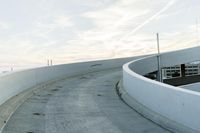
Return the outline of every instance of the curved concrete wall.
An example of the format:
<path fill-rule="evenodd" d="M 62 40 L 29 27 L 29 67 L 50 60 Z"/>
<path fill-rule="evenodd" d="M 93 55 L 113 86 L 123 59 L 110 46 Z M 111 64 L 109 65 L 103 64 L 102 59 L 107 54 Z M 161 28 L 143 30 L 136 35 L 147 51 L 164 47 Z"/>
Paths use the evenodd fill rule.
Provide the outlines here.
<path fill-rule="evenodd" d="M 192 83 L 194 84 L 189 84 L 181 86 L 179 87 L 186 89 L 194 91 L 200 92 L 200 83 Z"/>
<path fill-rule="evenodd" d="M 0 105 L 10 98 L 27 89 L 45 82 L 50 80 L 54 80 L 58 78 L 70 76 L 73 76 L 86 73 L 91 72 L 97 71 L 105 69 L 120 67 L 125 63 L 134 59 L 139 58 L 137 57 L 132 57 L 130 58 L 125 58 L 109 60 L 86 62 L 70 64 L 53 66 L 49 67 L 44 67 L 35 69 L 27 70 L 11 73 L 1 76 L 0 77 Z"/>
<path fill-rule="evenodd" d="M 200 106 L 198 105 L 200 102 L 200 93 L 175 87 L 168 85 L 152 80 L 146 78 L 141 75 L 143 75 L 154 71 L 158 69 L 157 60 L 157 56 L 152 56 L 133 61 L 123 66 L 123 85 L 125 90 L 131 97 L 144 106 L 150 110 L 171 121 L 170 123 L 172 126 L 177 125 L 178 130 L 186 132 L 189 131 L 194 132 L 200 132 L 200 119 L 199 115 L 200 111 Z M 200 47 L 197 47 L 188 49 L 161 54 L 161 66 L 163 67 L 175 65 L 195 61 L 200 59 Z M 160 122 L 159 118 L 155 118 L 158 123 Z M 173 126 L 169 128 L 174 128 Z M 169 126 L 171 125 L 166 125 Z"/>

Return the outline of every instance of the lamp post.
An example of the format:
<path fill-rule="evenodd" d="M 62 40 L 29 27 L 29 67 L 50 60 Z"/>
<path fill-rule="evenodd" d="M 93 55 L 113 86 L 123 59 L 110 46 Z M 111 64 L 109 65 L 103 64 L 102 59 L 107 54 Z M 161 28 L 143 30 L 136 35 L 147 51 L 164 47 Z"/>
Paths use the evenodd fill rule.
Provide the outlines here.
<path fill-rule="evenodd" d="M 196 37 L 197 45 L 199 45 L 199 21 L 197 17 L 196 19 Z"/>
<path fill-rule="evenodd" d="M 50 61 L 50 66 L 54 65 L 53 64 L 52 58 Z"/>
<path fill-rule="evenodd" d="M 157 57 L 158 66 L 158 69 L 157 78 L 158 76 L 157 80 L 161 82 L 162 82 L 162 75 L 161 62 L 160 52 L 160 48 L 159 44 L 160 46 L 159 41 L 159 33 L 157 33 L 157 48 L 158 52 Z"/>
<path fill-rule="evenodd" d="M 50 63 L 48 58 L 47 62 L 47 66 L 50 66 Z"/>

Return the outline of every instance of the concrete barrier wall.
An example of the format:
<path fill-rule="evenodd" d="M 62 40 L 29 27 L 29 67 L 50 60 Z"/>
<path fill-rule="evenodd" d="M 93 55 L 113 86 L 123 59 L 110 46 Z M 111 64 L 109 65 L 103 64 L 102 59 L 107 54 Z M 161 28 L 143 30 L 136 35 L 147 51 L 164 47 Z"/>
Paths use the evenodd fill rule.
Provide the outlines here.
<path fill-rule="evenodd" d="M 200 102 L 200 93 L 175 87 L 165 84 L 152 80 L 146 78 L 141 75 L 143 75 L 153 71 L 157 70 L 157 66 L 156 56 L 152 56 L 133 61 L 128 63 L 123 66 L 123 85 L 126 92 L 134 99 L 142 105 L 154 112 L 160 115 L 162 117 L 153 118 L 156 122 L 160 124 L 161 118 L 167 118 L 169 125 L 165 125 L 165 127 L 168 126 L 173 129 L 177 127 L 177 130 L 185 132 L 200 132 L 200 119 L 199 115 L 200 111 L 200 106 L 198 105 Z M 186 50 L 177 51 L 161 54 L 161 67 L 171 66 L 184 63 L 195 61 L 200 59 L 200 47 L 191 48 Z"/>
<path fill-rule="evenodd" d="M 200 92 L 200 83 L 192 83 L 194 84 L 190 84 L 179 86 L 179 87 L 190 90 Z"/>
<path fill-rule="evenodd" d="M 109 60 L 86 62 L 70 64 L 53 66 L 49 67 L 44 67 L 35 69 L 27 70 L 11 73 L 1 76 L 0 77 L 0 105 L 10 98 L 27 89 L 32 87 L 50 80 L 54 80 L 63 76 L 68 77 L 82 74 L 101 70 L 106 69 L 120 67 L 125 63 L 134 59 L 139 58 L 137 57 L 132 57 L 130 58 L 125 58 Z"/>

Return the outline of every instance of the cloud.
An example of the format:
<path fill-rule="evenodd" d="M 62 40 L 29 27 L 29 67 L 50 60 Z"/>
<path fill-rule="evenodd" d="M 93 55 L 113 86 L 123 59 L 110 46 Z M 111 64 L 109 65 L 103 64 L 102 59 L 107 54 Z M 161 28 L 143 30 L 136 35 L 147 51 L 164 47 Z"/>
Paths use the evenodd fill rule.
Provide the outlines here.
<path fill-rule="evenodd" d="M 166 4 L 168 5 L 164 6 L 164 8 L 163 8 L 152 16 L 144 21 L 144 22 L 140 24 L 136 27 L 121 38 L 120 38 L 119 42 L 120 41 L 129 36 L 133 34 L 143 27 L 144 26 L 150 22 L 158 17 L 164 12 L 169 9 L 172 5 L 174 5 L 177 0 L 170 0 L 172 1 L 168 1 L 170 2 Z"/>
<path fill-rule="evenodd" d="M 85 17 L 91 20 L 95 24 L 94 28 L 84 32 L 79 33 L 79 38 L 75 40 L 70 44 L 76 44 L 83 47 L 87 47 L 86 52 L 90 47 L 94 47 L 97 49 L 103 49 L 108 52 L 112 53 L 108 58 L 120 57 L 129 55 L 139 55 L 149 53 L 156 53 L 156 38 L 155 33 L 157 28 L 162 29 L 161 36 L 161 47 L 163 52 L 166 51 L 184 48 L 195 46 L 196 44 L 194 32 L 196 30 L 189 28 L 191 24 L 183 23 L 174 22 L 173 26 L 170 25 L 173 20 L 174 21 L 178 21 L 172 17 L 180 15 L 184 12 L 185 7 L 181 6 L 180 9 L 176 4 L 178 0 L 164 1 L 163 2 L 157 1 L 151 5 L 148 4 L 148 1 L 143 0 L 139 1 L 135 0 L 136 1 L 119 1 L 108 7 L 104 9 L 96 11 L 92 11 L 84 14 L 84 18 Z M 150 27 L 153 27 L 149 29 L 154 29 L 153 32 L 144 31 Z M 172 31 L 168 30 L 170 26 L 174 28 Z M 163 22 L 159 20 L 162 19 L 168 19 Z M 143 4 L 140 8 L 139 3 Z M 184 6 L 187 3 L 182 2 Z M 150 24 L 156 21 L 157 23 Z M 171 16 L 172 20 L 169 20 Z M 168 21 L 170 24 L 167 24 Z"/>
<path fill-rule="evenodd" d="M 11 25 L 5 22 L 1 22 L 0 20 L 0 29 L 7 29 L 11 28 Z"/>
<path fill-rule="evenodd" d="M 48 34 L 50 32 L 51 32 L 55 30 L 63 29 L 68 28 L 74 26 L 74 24 L 70 16 L 62 15 L 60 16 L 55 16 L 46 18 L 43 20 L 38 21 L 37 24 L 37 30 L 43 30 L 41 31 L 46 30 Z"/>
<path fill-rule="evenodd" d="M 140 44 L 139 49 L 144 48 L 140 40 L 141 40 L 138 35 L 137 35 L 133 37 L 125 38 L 128 36 L 132 34 L 154 19 L 160 15 L 169 8 L 175 3 L 175 0 L 169 1 L 171 2 L 163 3 L 155 2 L 149 3 L 145 0 L 140 1 L 142 0 L 125 1 L 119 0 L 121 1 L 116 2 L 112 5 L 106 8 L 101 10 L 88 12 L 82 15 L 85 17 L 91 20 L 94 24 L 94 28 L 91 29 L 83 32 L 79 33 L 78 39 L 74 40 L 73 43 L 83 47 L 87 47 L 86 51 L 88 51 L 88 47 L 94 47 L 97 49 L 103 48 L 107 51 L 113 53 L 111 58 L 122 55 L 120 51 L 124 49 L 130 49 L 130 47 L 134 47 L 134 45 L 136 45 Z M 156 11 L 152 10 L 159 5 L 164 5 L 164 8 L 160 9 L 159 11 L 155 10 Z M 142 39 L 150 38 L 147 35 L 142 35 Z M 130 29 L 134 29 L 132 30 L 130 32 Z M 125 39 L 120 39 L 120 38 L 124 38 Z M 153 12 L 158 11 L 155 13 Z"/>
<path fill-rule="evenodd" d="M 57 27 L 61 27 L 62 28 L 74 26 L 74 24 L 70 17 L 68 16 L 63 16 L 65 15 L 61 16 L 56 16 L 54 22 L 55 25 L 57 25 Z"/>
<path fill-rule="evenodd" d="M 0 5 L 0 19 L 0 49 L 2 49 L 0 60 L 4 62 L 15 63 L 20 62 L 37 64 L 39 63 L 46 64 L 46 59 L 51 58 L 57 63 L 63 63 L 77 61 L 111 58 L 147 54 L 156 52 L 156 39 L 155 32 L 159 31 L 160 33 L 161 51 L 167 51 L 181 48 L 190 47 L 196 45 L 195 17 L 200 10 L 196 0 L 185 1 L 171 0 L 155 0 L 151 1 L 147 0 L 86 0 L 83 2 L 79 0 L 68 1 L 64 0 L 39 0 L 36 2 L 33 0 L 30 1 L 22 0 L 20 3 L 16 2 L 17 7 L 13 6 L 13 10 L 9 10 Z M 195 10 L 191 7 L 189 12 L 188 9 L 187 4 L 195 5 Z M 1 5 L 5 5 L 9 6 L 10 2 L 5 2 Z"/>

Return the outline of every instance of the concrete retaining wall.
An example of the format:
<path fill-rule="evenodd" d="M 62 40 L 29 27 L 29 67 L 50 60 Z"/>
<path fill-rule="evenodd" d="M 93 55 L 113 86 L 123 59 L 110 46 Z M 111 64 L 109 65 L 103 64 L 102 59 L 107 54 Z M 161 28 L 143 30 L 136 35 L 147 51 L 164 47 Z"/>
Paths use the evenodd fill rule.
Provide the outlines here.
<path fill-rule="evenodd" d="M 133 61 L 128 63 L 123 66 L 123 85 L 125 90 L 131 97 L 144 106 L 150 110 L 161 116 L 162 117 L 150 118 L 159 124 L 165 123 L 162 118 L 167 118 L 169 125 L 164 125 L 165 127 L 170 128 L 174 131 L 187 132 L 200 132 L 200 117 L 198 117 L 200 112 L 200 106 L 198 105 L 200 102 L 200 93 L 175 87 L 168 85 L 152 80 L 146 78 L 141 75 L 143 75 L 154 71 L 158 69 L 157 58 L 156 56 L 152 56 Z M 164 67 L 176 65 L 190 62 L 195 61 L 200 59 L 200 47 L 197 47 L 184 50 L 165 53 L 161 55 L 161 66 Z"/>
<path fill-rule="evenodd" d="M 189 84 L 181 86 L 179 86 L 179 87 L 190 90 L 200 92 L 200 83 L 192 83 L 194 84 Z"/>
<path fill-rule="evenodd" d="M 83 74 L 85 73 L 97 71 L 105 69 L 120 67 L 125 63 L 134 59 L 139 58 L 137 57 L 133 57 L 129 58 L 125 58 L 108 60 L 96 61 L 88 62 L 76 63 L 72 64 L 60 65 L 48 67 L 44 67 L 35 69 L 27 70 L 11 73 L 1 76 L 0 77 L 0 105 L 4 103 L 5 101 L 14 96 L 27 89 L 45 82 L 50 80 L 54 80 L 58 78 L 60 78 L 64 76 L 67 77 Z"/>

